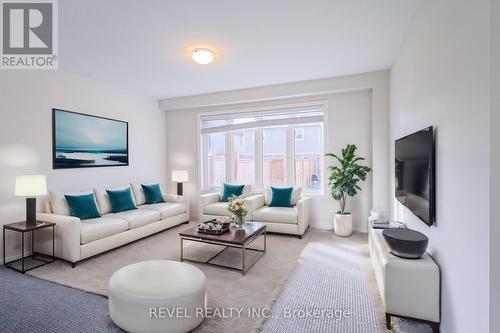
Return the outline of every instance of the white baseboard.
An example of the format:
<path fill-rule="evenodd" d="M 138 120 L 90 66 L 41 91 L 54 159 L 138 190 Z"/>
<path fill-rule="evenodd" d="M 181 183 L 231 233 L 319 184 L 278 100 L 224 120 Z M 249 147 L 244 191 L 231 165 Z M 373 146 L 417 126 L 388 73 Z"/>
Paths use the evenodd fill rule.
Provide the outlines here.
<path fill-rule="evenodd" d="M 318 230 L 331 231 L 333 231 L 333 227 L 332 225 L 327 223 L 322 223 L 324 224 L 312 224 L 311 223 L 310 228 Z M 353 231 L 359 233 L 366 233 L 368 232 L 366 228 L 360 227 L 353 227 Z"/>
<path fill-rule="evenodd" d="M 333 224 L 331 223 L 316 223 L 314 222 L 310 224 L 310 227 L 314 229 L 321 230 L 333 230 Z"/>

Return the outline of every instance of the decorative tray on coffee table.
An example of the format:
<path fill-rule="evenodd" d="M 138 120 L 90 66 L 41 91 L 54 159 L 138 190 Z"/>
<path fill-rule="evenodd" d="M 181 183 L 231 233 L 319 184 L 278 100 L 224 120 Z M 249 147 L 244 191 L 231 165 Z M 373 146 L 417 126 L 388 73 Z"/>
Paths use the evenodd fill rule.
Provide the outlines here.
<path fill-rule="evenodd" d="M 218 219 L 214 219 L 207 222 L 205 222 L 198 224 L 198 232 L 201 233 L 215 235 L 220 235 L 229 231 L 229 229 L 230 223 L 228 222 L 221 223 Z"/>

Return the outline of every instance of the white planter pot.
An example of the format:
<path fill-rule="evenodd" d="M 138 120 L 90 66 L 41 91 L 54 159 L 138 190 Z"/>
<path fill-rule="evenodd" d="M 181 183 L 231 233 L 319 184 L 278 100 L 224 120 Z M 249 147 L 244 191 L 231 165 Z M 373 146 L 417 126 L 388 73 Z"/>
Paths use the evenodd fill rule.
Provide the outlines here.
<path fill-rule="evenodd" d="M 338 213 L 334 214 L 334 231 L 336 235 L 345 237 L 347 236 L 351 236 L 352 234 L 352 216 L 350 213 L 346 214 L 336 214 Z"/>

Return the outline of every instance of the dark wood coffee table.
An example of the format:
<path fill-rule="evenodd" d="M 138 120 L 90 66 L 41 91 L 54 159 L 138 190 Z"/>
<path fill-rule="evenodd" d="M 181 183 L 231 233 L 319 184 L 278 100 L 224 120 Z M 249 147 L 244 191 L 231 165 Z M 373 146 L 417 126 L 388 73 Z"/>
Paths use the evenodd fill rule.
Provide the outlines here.
<path fill-rule="evenodd" d="M 231 224 L 229 232 L 219 235 L 212 235 L 197 232 L 199 227 L 195 226 L 179 233 L 181 244 L 181 248 L 180 257 L 181 261 L 186 261 L 220 267 L 241 272 L 243 275 L 265 254 L 266 250 L 267 237 L 266 234 L 266 225 L 259 223 L 244 223 L 240 230 Z M 190 259 L 184 257 L 184 241 L 190 241 L 223 246 L 223 249 L 205 261 Z M 236 248 L 241 249 L 241 267 L 228 266 L 210 262 L 229 248 Z M 262 253 L 252 262 L 246 266 L 245 257 L 246 250 L 260 252 Z M 264 236 L 264 242 L 263 249 L 250 248 L 247 246 L 260 236 Z"/>

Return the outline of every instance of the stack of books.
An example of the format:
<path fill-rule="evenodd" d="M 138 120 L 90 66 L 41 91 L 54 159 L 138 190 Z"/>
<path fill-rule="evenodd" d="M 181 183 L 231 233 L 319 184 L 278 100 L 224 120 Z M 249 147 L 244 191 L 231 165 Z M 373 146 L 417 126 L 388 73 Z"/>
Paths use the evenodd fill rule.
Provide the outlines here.
<path fill-rule="evenodd" d="M 389 220 L 384 219 L 382 220 L 372 220 L 372 225 L 375 226 L 389 226 Z"/>
<path fill-rule="evenodd" d="M 386 219 L 378 220 L 375 219 L 371 221 L 373 228 L 377 229 L 378 228 L 389 228 L 390 226 L 390 221 Z"/>
<path fill-rule="evenodd" d="M 383 220 L 371 220 L 371 222 L 372 228 L 377 229 L 399 228 L 403 228 L 406 226 L 402 223 L 397 221 Z"/>

